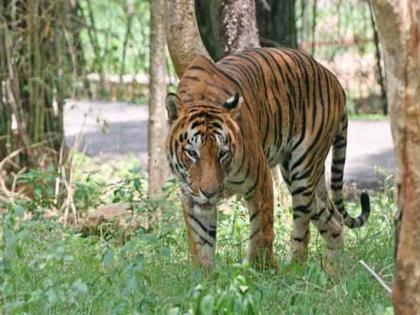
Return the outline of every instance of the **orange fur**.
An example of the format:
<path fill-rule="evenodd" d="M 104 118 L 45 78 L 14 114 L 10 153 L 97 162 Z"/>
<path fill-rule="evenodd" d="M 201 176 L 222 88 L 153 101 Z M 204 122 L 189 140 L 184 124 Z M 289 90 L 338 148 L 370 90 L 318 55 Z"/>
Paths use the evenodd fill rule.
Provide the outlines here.
<path fill-rule="evenodd" d="M 226 57 L 216 64 L 204 57 L 199 56 L 191 64 L 179 83 L 177 95 L 168 95 L 167 106 L 172 126 L 168 141 L 168 158 L 172 171 L 178 178 L 183 192 L 184 215 L 189 234 L 192 260 L 206 267 L 212 267 L 216 237 L 217 216 L 216 203 L 225 196 L 234 194 L 244 196 L 249 210 L 251 231 L 248 260 L 259 264 L 274 265 L 273 245 L 273 197 L 271 168 L 280 164 L 284 179 L 293 198 L 294 225 L 291 240 L 290 258 L 302 262 L 306 259 L 309 239 L 309 221 L 313 222 L 325 239 L 330 256 L 335 256 L 335 251 L 342 245 L 342 226 L 359 227 L 366 221 L 369 214 L 368 200 L 362 204 L 364 212 L 357 218 L 351 218 L 344 209 L 342 191 L 346 141 L 347 119 L 344 92 L 334 75 L 308 55 L 295 50 L 270 48 L 251 50 Z M 324 167 L 326 156 L 333 146 L 332 184 L 333 200 L 332 202 L 326 188 Z"/>

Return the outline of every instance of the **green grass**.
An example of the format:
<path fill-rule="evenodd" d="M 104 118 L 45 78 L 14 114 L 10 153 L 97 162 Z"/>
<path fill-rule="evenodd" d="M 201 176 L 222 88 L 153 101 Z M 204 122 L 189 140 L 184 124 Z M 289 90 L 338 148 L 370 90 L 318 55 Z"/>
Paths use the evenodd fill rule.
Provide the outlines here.
<path fill-rule="evenodd" d="M 217 261 L 215 270 L 208 275 L 190 266 L 187 257 L 188 246 L 178 198 L 171 183 L 167 190 L 167 196 L 157 204 L 148 203 L 136 192 L 129 195 L 131 201 L 143 206 L 135 208 L 140 216 L 160 209 L 163 217 L 152 225 L 152 229 L 146 230 L 141 228 L 123 242 L 117 231 L 104 237 L 93 235 L 84 238 L 75 228 L 65 227 L 58 222 L 40 220 L 22 221 L 24 208 L 17 204 L 10 206 L 9 211 L 1 216 L 0 241 L 0 314 L 11 314 L 350 314 L 392 314 L 390 297 L 359 263 L 361 259 L 380 274 L 387 284 L 391 284 L 393 269 L 393 217 L 394 205 L 390 186 L 372 197 L 372 213 L 368 226 L 358 230 L 347 230 L 345 246 L 342 254 L 339 276 L 332 278 L 323 271 L 323 241 L 312 228 L 309 259 L 305 267 L 284 265 L 289 239 L 291 217 L 288 209 L 276 209 L 276 233 L 275 250 L 280 272 L 256 271 L 242 264 L 249 227 L 245 209 L 235 200 L 229 201 L 219 215 L 218 230 Z M 101 185 L 102 180 L 92 181 L 113 196 L 116 190 L 127 191 L 139 189 L 133 186 L 132 173 L 125 173 L 117 186 Z M 358 213 L 359 205 L 349 203 L 347 207 L 354 214 Z M 82 173 L 76 177 L 88 176 Z M 107 202 L 105 197 L 101 202 Z"/>
<path fill-rule="evenodd" d="M 349 119 L 356 120 L 360 120 L 377 121 L 388 120 L 389 118 L 389 116 L 384 116 L 383 114 L 377 113 L 379 114 L 349 114 Z"/>

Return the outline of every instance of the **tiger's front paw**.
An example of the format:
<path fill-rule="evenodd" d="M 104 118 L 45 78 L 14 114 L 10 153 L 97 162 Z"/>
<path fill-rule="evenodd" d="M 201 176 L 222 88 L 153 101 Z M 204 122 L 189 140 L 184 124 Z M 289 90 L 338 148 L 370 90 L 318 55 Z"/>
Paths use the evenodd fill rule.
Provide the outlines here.
<path fill-rule="evenodd" d="M 212 270 L 214 266 L 214 247 L 212 246 L 207 246 L 203 245 L 199 246 L 195 245 L 197 246 L 193 246 L 191 251 L 190 254 L 190 260 L 193 266 L 208 271 Z"/>

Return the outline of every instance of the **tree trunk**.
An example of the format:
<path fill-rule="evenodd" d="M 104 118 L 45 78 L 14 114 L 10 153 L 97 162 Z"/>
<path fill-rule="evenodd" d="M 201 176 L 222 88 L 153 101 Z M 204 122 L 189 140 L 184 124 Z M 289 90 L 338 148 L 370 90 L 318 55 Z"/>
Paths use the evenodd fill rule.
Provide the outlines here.
<path fill-rule="evenodd" d="M 390 111 L 391 124 L 398 170 L 396 178 L 397 188 L 399 227 L 396 260 L 396 273 L 393 294 L 393 300 L 396 314 L 417 314 L 420 307 L 420 214 L 419 208 L 420 200 L 420 173 L 419 169 L 420 161 L 420 64 L 420 5 L 419 1 L 401 0 L 396 1 L 386 0 L 372 0 L 373 7 L 384 54 L 387 83 L 387 94 Z"/>
<path fill-rule="evenodd" d="M 203 55 L 208 56 L 207 51 L 201 39 L 197 24 L 194 5 L 194 0 L 166 0 L 166 36 L 168 45 L 168 49 L 178 77 L 180 78 L 196 55 Z"/>
<path fill-rule="evenodd" d="M 383 75 L 381 63 L 381 56 L 379 40 L 377 28 L 374 17 L 371 3 L 368 0 L 369 9 L 369 13 L 371 24 L 371 25 L 373 32 L 373 37 L 375 48 L 375 53 L 377 68 L 377 78 L 381 91 L 381 96 L 383 115 L 387 115 L 388 113 L 388 105 L 386 95 L 386 88 Z"/>
<path fill-rule="evenodd" d="M 297 48 L 297 32 L 295 18 L 295 0 L 280 1 L 274 0 L 261 0 L 256 2 L 256 12 L 258 25 L 258 29 L 260 34 L 260 41 L 262 46 L 281 46 L 293 48 Z"/>
<path fill-rule="evenodd" d="M 232 6 L 232 1 L 220 0 L 213 2 L 202 0 L 195 0 L 195 5 L 198 23 L 202 39 L 208 51 L 214 60 L 218 60 L 227 54 L 226 47 L 230 51 L 226 44 L 226 38 L 228 38 L 227 27 L 231 30 L 230 35 L 241 40 L 241 34 L 245 28 L 254 28 L 256 24 L 258 29 L 254 29 L 250 32 L 254 37 L 256 32 L 259 34 L 258 45 L 254 39 L 248 44 L 243 40 L 244 45 L 248 48 L 261 46 L 266 47 L 276 47 L 281 46 L 297 48 L 297 33 L 295 19 L 295 0 L 280 1 L 270 0 L 259 0 L 255 1 L 255 13 L 250 11 L 254 11 L 254 1 L 245 1 L 250 10 L 241 13 L 240 19 L 236 19 L 237 12 L 232 11 L 237 7 L 241 5 L 241 1 L 235 2 Z M 228 24 L 233 24 L 236 20 L 240 21 L 244 20 L 246 24 L 237 23 L 236 32 L 235 28 L 225 24 L 224 21 L 228 21 Z M 255 16 L 257 23 L 253 22 Z"/>
<path fill-rule="evenodd" d="M 214 12 L 215 8 L 212 1 L 205 0 L 195 0 L 195 8 L 200 35 L 207 50 L 212 59 L 216 61 L 223 57 L 223 49 L 221 45 L 215 36 L 214 31 L 214 18 L 216 15 Z M 215 21 L 216 23 L 220 23 L 219 21 Z"/>
<path fill-rule="evenodd" d="M 215 37 L 222 48 L 222 54 L 223 56 L 251 48 L 260 47 L 258 31 L 256 21 L 255 0 L 216 0 L 214 6 L 212 20 L 213 29 Z"/>
<path fill-rule="evenodd" d="M 149 104 L 148 143 L 148 173 L 149 177 L 148 188 L 148 194 L 149 198 L 158 198 L 162 191 L 162 188 L 166 181 L 168 172 L 165 151 L 165 141 L 168 130 L 165 114 L 166 81 L 168 75 L 166 66 L 165 57 L 165 0 L 153 0 L 151 7 L 151 26 L 150 49 L 150 82 L 149 89 L 150 93 Z"/>

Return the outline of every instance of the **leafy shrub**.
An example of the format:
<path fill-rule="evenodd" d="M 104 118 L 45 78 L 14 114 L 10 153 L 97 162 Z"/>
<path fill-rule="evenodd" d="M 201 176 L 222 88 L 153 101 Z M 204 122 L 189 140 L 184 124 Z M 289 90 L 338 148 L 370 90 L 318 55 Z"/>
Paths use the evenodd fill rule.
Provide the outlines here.
<path fill-rule="evenodd" d="M 18 177 L 17 184 L 23 188 L 23 193 L 31 197 L 31 201 L 26 203 L 26 206 L 28 210 L 36 214 L 40 214 L 45 210 L 52 207 L 56 207 L 55 184 L 58 173 L 54 167 L 50 166 L 45 170 L 39 169 L 32 169 Z"/>
<path fill-rule="evenodd" d="M 251 280 L 244 275 L 242 270 L 239 268 L 234 270 L 233 274 L 226 275 L 223 271 L 212 276 L 217 278 L 217 285 L 212 284 L 207 286 L 200 284 L 194 287 L 191 294 L 192 298 L 192 305 L 190 309 L 190 313 L 200 315 L 227 314 L 246 314 L 248 315 L 261 314 L 259 302 L 262 296 L 262 292 L 255 288 Z"/>

